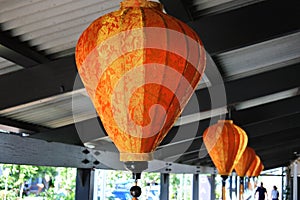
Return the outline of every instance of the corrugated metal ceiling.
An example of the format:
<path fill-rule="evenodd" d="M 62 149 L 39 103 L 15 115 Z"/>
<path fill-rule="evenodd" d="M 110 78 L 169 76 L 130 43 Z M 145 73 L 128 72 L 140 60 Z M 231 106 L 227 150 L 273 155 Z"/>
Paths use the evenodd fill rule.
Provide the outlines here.
<path fill-rule="evenodd" d="M 66 55 L 66 50 L 70 54 L 74 53 L 74 48 L 81 33 L 91 22 L 100 16 L 117 9 L 121 0 L 112 0 L 108 1 L 104 0 L 45 0 L 36 0 L 32 1 L 25 1 L 21 3 L 18 1 L 6 1 L 5 6 L 1 6 L 0 13 L 0 22 L 4 31 L 10 30 L 13 36 L 19 36 L 22 41 L 28 41 L 32 46 L 36 46 L 38 50 L 44 50 L 48 54 L 54 54 L 58 57 Z"/>
<path fill-rule="evenodd" d="M 96 115 L 95 111 L 84 89 L 71 92 L 44 99 L 18 106 L 3 110 L 0 111 L 0 116 L 5 117 L 23 122 L 31 123 L 50 128 L 55 128 L 65 126 L 71 124 L 75 122 L 86 120 L 95 117 Z"/>
<path fill-rule="evenodd" d="M 230 80 L 240 78 L 251 75 L 257 74 L 262 72 L 279 68 L 288 64 L 293 64 L 299 62 L 300 58 L 300 45 L 294 45 L 296 44 L 300 44 L 300 32 L 298 32 L 293 34 L 286 36 L 281 37 L 246 47 L 223 53 L 216 56 L 215 59 L 221 64 L 224 75 L 227 80 Z"/>
<path fill-rule="evenodd" d="M 74 49 L 78 39 L 83 30 L 95 19 L 107 13 L 119 8 L 120 0 L 28 0 L 1 0 L 0 21 L 2 29 L 11 32 L 13 36 L 17 36 L 23 41 L 28 41 L 30 45 L 37 47 L 38 50 L 43 50 L 54 58 L 74 54 Z M 263 70 L 269 70 L 275 67 L 281 67 L 280 63 L 290 60 L 296 60 L 300 58 L 300 46 L 292 45 L 299 42 L 300 34 L 296 33 L 288 37 L 283 37 L 265 42 L 245 48 L 239 49 L 221 54 L 215 57 L 224 69 L 226 79 L 235 78 L 259 73 Z M 76 92 L 66 94 L 1 111 L 0 115 L 13 119 L 44 126 L 51 128 L 55 128 L 74 123 L 73 116 L 75 114 L 78 121 L 88 119 L 95 116 L 94 110 L 91 108 L 84 91 L 74 91 Z M 0 75 L 6 73 L 21 69 L 23 68 L 2 58 L 0 58 Z M 222 1 L 201 1 L 202 9 L 206 9 L 224 3 L 230 2 L 230 0 L 224 0 Z M 76 109 L 72 108 L 72 102 L 77 104 Z"/>

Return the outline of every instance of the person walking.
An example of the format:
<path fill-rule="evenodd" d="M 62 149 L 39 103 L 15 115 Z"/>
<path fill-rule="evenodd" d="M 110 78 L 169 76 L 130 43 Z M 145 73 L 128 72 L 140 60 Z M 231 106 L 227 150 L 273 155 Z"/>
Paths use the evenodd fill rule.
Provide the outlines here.
<path fill-rule="evenodd" d="M 256 194 L 258 191 L 258 200 L 266 200 L 265 197 L 266 195 L 267 197 L 267 192 L 266 188 L 263 187 L 263 183 L 261 181 L 261 186 L 257 188 L 257 189 L 254 195 L 256 198 Z"/>
<path fill-rule="evenodd" d="M 272 189 L 271 196 L 272 200 L 278 200 L 279 198 L 279 193 L 276 186 L 273 186 L 273 191 Z"/>

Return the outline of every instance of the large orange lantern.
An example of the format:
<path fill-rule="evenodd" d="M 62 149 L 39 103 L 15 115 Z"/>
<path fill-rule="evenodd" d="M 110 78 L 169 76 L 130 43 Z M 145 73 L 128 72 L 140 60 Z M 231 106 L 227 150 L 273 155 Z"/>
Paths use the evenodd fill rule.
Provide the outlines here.
<path fill-rule="evenodd" d="M 234 124 L 232 120 L 219 120 L 217 124 L 211 126 L 204 131 L 203 136 L 203 140 L 210 156 L 219 173 L 223 177 L 222 188 L 222 198 L 225 199 L 225 182 L 227 178 L 231 173 L 234 167 L 237 163 L 246 148 L 248 142 L 248 138 L 244 130 L 238 126 Z"/>
<path fill-rule="evenodd" d="M 247 147 L 243 153 L 241 157 L 238 161 L 234 168 L 238 176 L 240 176 L 240 194 L 239 199 L 241 200 L 243 199 L 244 187 L 244 177 L 246 174 L 246 173 L 250 166 L 253 162 L 254 161 L 256 156 L 255 152 L 253 148 Z"/>
<path fill-rule="evenodd" d="M 125 162 L 136 161 L 147 161 L 152 159 L 152 153 L 160 143 L 171 128 L 182 111 L 195 89 L 200 80 L 205 67 L 206 58 L 204 48 L 196 33 L 184 23 L 162 12 L 162 4 L 145 0 L 126 0 L 121 3 L 121 9 L 105 15 L 95 20 L 81 35 L 76 46 L 76 62 L 79 74 L 102 122 L 106 131 L 120 152 L 120 160 Z"/>

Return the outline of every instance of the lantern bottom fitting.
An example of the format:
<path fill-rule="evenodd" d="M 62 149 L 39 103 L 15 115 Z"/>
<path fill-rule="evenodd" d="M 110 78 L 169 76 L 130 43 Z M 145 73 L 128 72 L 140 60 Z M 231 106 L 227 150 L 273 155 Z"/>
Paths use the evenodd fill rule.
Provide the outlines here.
<path fill-rule="evenodd" d="M 124 162 L 131 161 L 149 161 L 153 160 L 153 152 L 147 153 L 126 153 L 122 152 L 124 153 L 120 153 L 120 161 Z"/>

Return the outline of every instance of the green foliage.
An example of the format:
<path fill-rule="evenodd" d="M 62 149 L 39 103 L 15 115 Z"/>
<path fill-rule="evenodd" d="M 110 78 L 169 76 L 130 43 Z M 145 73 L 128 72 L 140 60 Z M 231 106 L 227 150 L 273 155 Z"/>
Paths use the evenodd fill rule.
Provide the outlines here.
<path fill-rule="evenodd" d="M 48 198 L 46 199 L 57 200 L 55 199 L 64 200 L 73 200 L 75 195 L 75 191 L 76 183 L 75 179 L 76 175 L 76 169 L 68 168 L 60 168 L 41 166 L 18 165 L 4 164 L 0 164 L 0 169 L 5 170 L 3 169 L 9 170 L 9 177 L 0 176 L 0 200 L 2 195 L 4 195 L 5 185 L 6 180 L 7 182 L 7 200 L 13 199 L 14 200 L 20 195 L 20 191 L 25 181 L 32 179 L 34 179 L 48 175 L 50 176 L 52 180 L 59 174 L 60 180 L 59 189 L 60 195 L 56 194 L 53 187 L 46 190 L 39 195 Z"/>
<path fill-rule="evenodd" d="M 107 180 L 109 180 L 107 184 L 107 186 L 111 189 L 115 188 L 116 185 L 115 184 L 119 182 L 128 180 L 132 179 L 132 174 L 130 172 L 126 171 L 121 171 L 109 170 L 107 174 L 106 175 Z"/>

